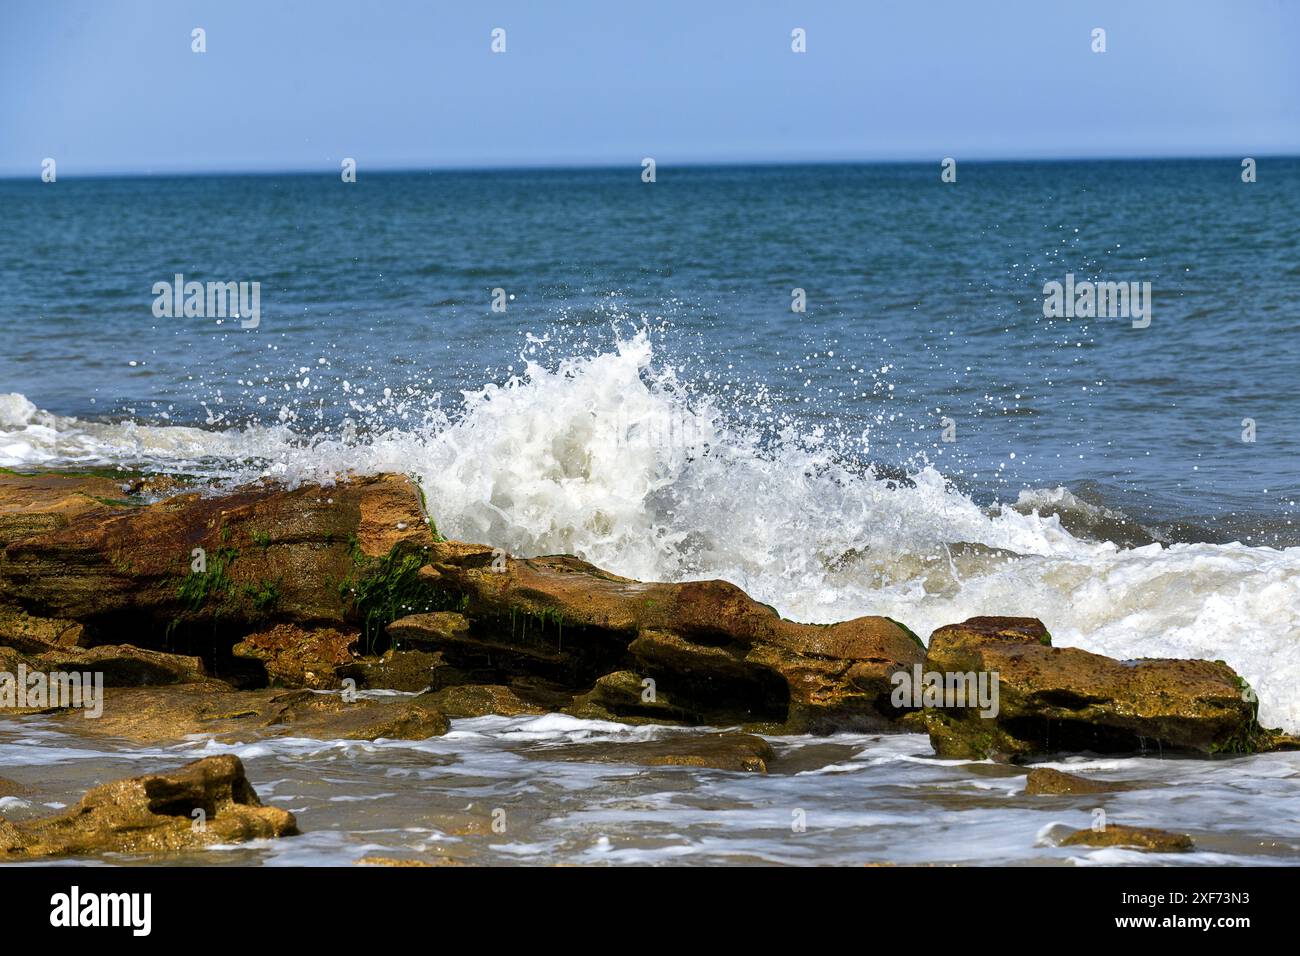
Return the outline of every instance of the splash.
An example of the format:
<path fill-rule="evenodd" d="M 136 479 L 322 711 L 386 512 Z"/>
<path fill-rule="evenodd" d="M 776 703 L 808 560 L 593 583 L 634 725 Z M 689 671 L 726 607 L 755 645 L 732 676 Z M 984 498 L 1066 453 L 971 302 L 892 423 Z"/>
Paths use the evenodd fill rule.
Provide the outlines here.
<path fill-rule="evenodd" d="M 603 353 L 563 359 L 549 368 L 528 360 L 522 374 L 466 394 L 455 416 L 427 409 L 418 422 L 324 435 L 299 435 L 287 425 L 234 431 L 86 422 L 49 415 L 21 396 L 0 396 L 0 461 L 11 466 L 104 461 L 201 470 L 235 481 L 270 475 L 293 483 L 353 473 L 404 472 L 418 480 L 441 530 L 450 536 L 497 545 L 516 555 L 573 553 L 617 573 L 648 580 L 726 578 L 793 619 L 825 623 L 871 612 L 902 620 L 920 634 L 979 613 L 1034 616 L 1043 619 L 1058 646 L 1075 646 L 1119 657 L 1200 657 L 1225 660 L 1256 687 L 1264 723 L 1300 729 L 1300 550 L 1225 544 L 1142 544 L 1099 532 L 1123 519 L 1097 510 L 1084 525 L 1063 526 L 1084 507 L 1063 488 L 1031 492 L 1010 505 L 982 508 L 929 466 L 900 478 L 844 457 L 820 430 L 784 425 L 769 433 L 730 424 L 720 408 L 655 363 L 649 338 L 641 332 Z"/>

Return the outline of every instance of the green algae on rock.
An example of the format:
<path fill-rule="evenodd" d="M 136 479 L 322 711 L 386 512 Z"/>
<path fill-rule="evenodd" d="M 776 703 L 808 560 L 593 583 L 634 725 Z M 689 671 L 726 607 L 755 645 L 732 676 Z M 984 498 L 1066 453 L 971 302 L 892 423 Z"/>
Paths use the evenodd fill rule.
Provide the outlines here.
<path fill-rule="evenodd" d="M 986 718 L 973 708 L 925 707 L 920 719 L 940 757 L 1021 759 L 1040 754 L 1083 752 L 1112 754 L 1183 753 L 1206 756 L 1223 752 L 1245 752 L 1272 746 L 1273 734 L 1260 728 L 1256 719 L 1257 704 L 1243 696 L 1240 679 L 1226 664 L 1197 660 L 1150 659 L 1120 661 L 1074 648 L 1055 648 L 1040 621 L 1022 618 L 979 617 L 934 631 L 924 666 L 929 672 L 998 674 L 999 698 L 998 714 Z"/>
<path fill-rule="evenodd" d="M 1191 836 L 1158 829 L 1133 827 L 1117 824 L 1107 824 L 1103 830 L 1083 829 L 1071 833 L 1060 842 L 1059 846 L 1127 847 L 1156 852 L 1187 852 L 1195 849 Z"/>
<path fill-rule="evenodd" d="M 1119 792 L 1136 789 L 1137 785 L 1125 782 L 1098 780 L 1062 772 L 1051 768 L 1034 768 L 1029 771 L 1026 781 L 1025 795 L 1074 795 Z"/>

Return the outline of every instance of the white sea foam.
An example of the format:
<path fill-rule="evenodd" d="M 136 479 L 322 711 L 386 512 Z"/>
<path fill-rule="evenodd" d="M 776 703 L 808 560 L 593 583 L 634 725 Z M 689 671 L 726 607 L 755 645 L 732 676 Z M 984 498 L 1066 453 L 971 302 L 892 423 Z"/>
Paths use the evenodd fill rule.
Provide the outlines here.
<path fill-rule="evenodd" d="M 83 422 L 44 413 L 21 395 L 0 396 L 0 463 L 129 462 L 172 468 L 201 466 L 231 479 L 271 475 L 290 481 L 329 480 L 344 472 L 404 471 L 420 481 L 440 530 L 451 536 L 500 546 L 517 555 L 571 552 L 618 573 L 645 579 L 726 578 L 795 619 L 823 623 L 871 612 L 895 617 L 925 637 L 935 627 L 981 613 L 1041 617 L 1060 646 L 1077 646 L 1119 657 L 1202 657 L 1225 660 L 1256 687 L 1264 723 L 1300 731 L 1300 550 L 1195 543 L 1131 548 L 1077 538 L 1041 510 L 1071 503 L 1062 490 L 1037 492 L 991 512 L 951 488 L 936 470 L 924 467 L 901 484 L 844 463 L 817 432 L 786 431 L 775 444 L 725 425 L 717 409 L 697 397 L 689 401 L 670 370 L 655 367 L 648 338 L 638 334 L 604 354 L 565 360 L 549 370 L 531 362 L 519 378 L 470 393 L 455 420 L 430 411 L 420 423 L 351 440 L 298 435 L 285 426 L 229 431 Z"/>

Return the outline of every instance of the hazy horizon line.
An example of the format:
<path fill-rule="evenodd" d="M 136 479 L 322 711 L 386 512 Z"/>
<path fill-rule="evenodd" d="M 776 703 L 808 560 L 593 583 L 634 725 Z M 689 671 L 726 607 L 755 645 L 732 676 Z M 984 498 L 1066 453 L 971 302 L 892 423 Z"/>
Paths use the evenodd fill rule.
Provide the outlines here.
<path fill-rule="evenodd" d="M 465 164 L 387 164 L 372 166 L 358 165 L 357 176 L 407 174 L 635 170 L 641 169 L 641 159 L 626 163 L 600 162 L 516 162 Z M 298 166 L 267 168 L 236 167 L 203 169 L 121 170 L 102 169 L 68 174 L 60 169 L 58 176 L 67 180 L 284 176 L 339 176 L 340 167 L 319 168 Z M 1140 163 L 1182 161 L 1196 162 L 1241 161 L 1248 154 L 1224 153 L 1171 153 L 1074 156 L 993 156 L 964 159 L 954 157 L 960 165 L 993 165 L 1073 163 Z M 790 159 L 656 161 L 656 169 L 717 169 L 724 168 L 836 166 L 904 166 L 939 165 L 946 157 L 896 158 Z M 41 177 L 41 167 L 38 161 L 30 173 L 0 172 L 0 181 L 19 181 Z M 1299 159 L 1300 153 L 1252 153 L 1254 159 Z"/>

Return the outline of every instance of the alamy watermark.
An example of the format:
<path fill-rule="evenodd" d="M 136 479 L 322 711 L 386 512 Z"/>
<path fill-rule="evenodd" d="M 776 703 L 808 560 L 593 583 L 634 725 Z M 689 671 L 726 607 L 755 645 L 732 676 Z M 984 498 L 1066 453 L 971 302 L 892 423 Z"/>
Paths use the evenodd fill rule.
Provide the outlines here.
<path fill-rule="evenodd" d="M 1095 282 L 1088 280 L 1077 282 L 1073 273 L 1068 273 L 1064 284 L 1054 280 L 1045 283 L 1043 287 L 1043 315 L 1048 318 L 1131 318 L 1133 328 L 1146 328 L 1151 324 L 1152 291 L 1151 282 Z"/>
<path fill-rule="evenodd" d="M 890 677 L 894 688 L 891 694 L 891 704 L 896 708 L 979 708 L 980 717 L 995 718 L 999 712 L 999 673 L 995 671 L 946 672 L 924 671 L 918 662 L 911 671 L 899 670 Z"/>
<path fill-rule="evenodd" d="M 104 676 L 102 672 L 51 672 L 29 671 L 25 664 L 19 664 L 16 673 L 0 670 L 0 709 L 80 708 L 84 710 L 84 716 L 89 719 L 101 717 L 103 711 Z"/>
<path fill-rule="evenodd" d="M 158 318 L 184 317 L 189 318 L 238 318 L 243 329 L 254 329 L 260 325 L 260 281 L 210 281 L 206 283 L 185 280 L 183 274 L 176 273 L 172 282 L 162 281 L 154 283 L 152 290 L 154 296 L 153 315 Z"/>

